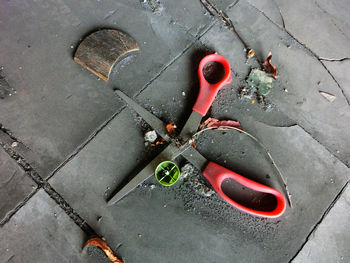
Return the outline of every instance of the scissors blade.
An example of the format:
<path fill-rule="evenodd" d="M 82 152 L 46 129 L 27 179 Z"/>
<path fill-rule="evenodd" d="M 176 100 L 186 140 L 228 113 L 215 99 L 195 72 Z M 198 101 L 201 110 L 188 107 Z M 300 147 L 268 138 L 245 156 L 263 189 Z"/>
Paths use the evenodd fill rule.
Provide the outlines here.
<path fill-rule="evenodd" d="M 120 190 L 108 201 L 107 206 L 111 206 L 120 200 L 124 197 L 135 188 L 151 176 L 154 172 L 159 163 L 164 161 L 173 160 L 189 147 L 178 148 L 174 143 L 170 144 L 144 168 L 126 185 Z"/>
<path fill-rule="evenodd" d="M 206 167 L 208 163 L 208 160 L 201 154 L 195 149 L 192 147 L 188 147 L 181 155 L 191 163 L 202 172 Z"/>
<path fill-rule="evenodd" d="M 115 92 L 133 109 L 154 129 L 161 137 L 167 141 L 170 141 L 170 137 L 168 136 L 166 128 L 166 124 L 154 115 L 148 111 L 129 97 L 124 93 L 121 91 L 117 89 Z"/>
<path fill-rule="evenodd" d="M 190 116 L 186 122 L 179 136 L 185 140 L 189 140 L 198 129 L 200 123 L 203 117 L 203 116 L 195 111 L 192 111 L 191 115 Z"/>

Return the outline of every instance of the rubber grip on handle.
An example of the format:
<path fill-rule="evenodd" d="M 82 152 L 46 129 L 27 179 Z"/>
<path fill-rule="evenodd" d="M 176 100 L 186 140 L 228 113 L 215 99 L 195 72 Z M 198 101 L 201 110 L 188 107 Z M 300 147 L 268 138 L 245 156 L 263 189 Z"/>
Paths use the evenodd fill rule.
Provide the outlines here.
<path fill-rule="evenodd" d="M 210 183 L 218 194 L 227 202 L 238 209 L 247 213 L 257 216 L 269 218 L 275 218 L 281 216 L 284 212 L 286 208 L 286 200 L 282 193 L 275 189 L 261 184 L 246 178 L 223 167 L 213 162 L 209 162 L 208 164 L 202 173 Z M 234 180 L 242 185 L 255 191 L 271 194 L 276 197 L 277 203 L 275 209 L 272 211 L 261 211 L 252 209 L 244 206 L 238 203 L 231 199 L 222 191 L 221 187 L 223 180 L 230 178 Z"/>
<path fill-rule="evenodd" d="M 193 110 L 202 115 L 205 116 L 216 96 L 220 88 L 228 84 L 232 81 L 230 74 L 230 65 L 228 61 L 223 56 L 216 54 L 212 54 L 204 57 L 201 61 L 199 65 L 198 72 L 200 86 L 199 93 L 195 105 L 193 106 Z M 210 62 L 216 62 L 220 63 L 224 67 L 225 73 L 224 77 L 218 82 L 214 84 L 210 84 L 205 78 L 203 72 L 204 66 Z"/>

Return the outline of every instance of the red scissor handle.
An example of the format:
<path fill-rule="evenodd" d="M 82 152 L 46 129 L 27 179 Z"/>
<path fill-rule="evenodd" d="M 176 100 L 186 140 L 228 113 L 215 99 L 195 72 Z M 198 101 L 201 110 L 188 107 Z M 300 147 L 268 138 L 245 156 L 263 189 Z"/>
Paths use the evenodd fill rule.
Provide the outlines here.
<path fill-rule="evenodd" d="M 228 61 L 222 56 L 217 54 L 212 54 L 204 57 L 199 64 L 198 73 L 200 85 L 199 94 L 195 104 L 192 109 L 203 116 L 206 115 L 207 112 L 215 98 L 220 88 L 230 83 L 232 79 L 230 75 L 230 65 Z M 205 78 L 203 72 L 205 65 L 210 62 L 218 62 L 224 67 L 225 73 L 224 77 L 218 82 L 214 84 L 209 83 Z"/>
<path fill-rule="evenodd" d="M 227 169 L 213 162 L 209 162 L 208 164 L 202 173 L 210 183 L 218 194 L 226 201 L 232 205 L 240 210 L 256 216 L 264 217 L 273 218 L 281 216 L 284 212 L 286 208 L 286 202 L 285 198 L 282 193 L 277 190 L 267 186 L 261 184 L 246 178 Z M 257 192 L 273 195 L 276 199 L 276 204 L 275 208 L 271 211 L 261 211 L 250 208 L 243 205 L 233 200 L 224 193 L 222 189 L 222 184 L 225 179 L 232 179 L 240 184 L 245 187 Z"/>

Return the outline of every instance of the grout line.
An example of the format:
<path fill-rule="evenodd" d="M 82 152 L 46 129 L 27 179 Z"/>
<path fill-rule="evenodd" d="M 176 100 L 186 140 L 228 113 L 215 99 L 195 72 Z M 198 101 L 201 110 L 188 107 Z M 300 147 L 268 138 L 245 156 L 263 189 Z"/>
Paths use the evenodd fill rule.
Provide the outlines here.
<path fill-rule="evenodd" d="M 46 180 L 48 181 L 62 168 L 69 162 L 77 155 L 78 155 L 81 150 L 85 148 L 85 146 L 91 142 L 99 133 L 115 119 L 117 115 L 119 115 L 126 106 L 127 105 L 124 105 L 118 110 L 95 130 L 95 131 L 91 133 L 87 139 L 81 144 L 62 162 L 50 173 Z"/>
<path fill-rule="evenodd" d="M 331 203 L 327 208 L 321 217 L 312 228 L 310 232 L 307 236 L 305 240 L 294 256 L 291 258 L 289 262 L 292 262 L 298 255 L 302 250 L 309 240 L 310 236 L 315 232 L 324 219 L 328 214 L 335 204 L 339 199 L 344 192 L 347 186 L 349 185 L 350 181 L 347 181 L 345 184 L 336 196 Z"/>
<path fill-rule="evenodd" d="M 31 194 L 26 197 L 21 204 L 16 207 L 0 224 L 2 226 L 11 219 L 11 217 L 33 197 L 35 193 L 37 193 L 40 188 L 44 189 L 45 191 L 65 212 L 87 235 L 96 235 L 95 231 L 89 226 L 83 218 L 78 215 L 73 209 L 55 189 L 44 179 L 41 176 L 25 159 L 25 158 L 13 150 L 11 146 L 7 145 L 0 141 L 0 144 L 9 156 L 17 162 L 17 163 L 25 172 L 38 186 L 36 190 Z M 8 134 L 10 133 L 8 130 L 2 127 L 0 128 Z"/>

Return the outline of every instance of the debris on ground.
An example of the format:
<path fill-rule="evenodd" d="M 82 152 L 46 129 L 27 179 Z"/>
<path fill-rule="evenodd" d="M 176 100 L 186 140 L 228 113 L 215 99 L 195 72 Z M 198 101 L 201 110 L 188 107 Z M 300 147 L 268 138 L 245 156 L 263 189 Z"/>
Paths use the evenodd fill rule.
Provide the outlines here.
<path fill-rule="evenodd" d="M 245 98 L 249 100 L 251 100 L 255 94 L 256 90 L 256 88 L 248 86 L 248 85 L 241 87 L 238 92 L 239 99 L 240 98 Z"/>
<path fill-rule="evenodd" d="M 83 248 L 83 249 L 90 245 L 96 246 L 102 249 L 110 261 L 114 263 L 123 263 L 123 261 L 118 258 L 107 244 L 107 243 L 100 238 L 98 237 L 93 237 L 95 238 L 90 238 L 85 244 Z"/>
<path fill-rule="evenodd" d="M 186 163 L 181 169 L 181 173 L 180 180 L 184 180 L 184 184 L 188 184 L 195 192 L 203 196 L 208 197 L 212 196 L 216 192 L 213 190 L 202 182 L 199 178 L 199 174 L 195 172 L 195 169 L 193 165 L 189 163 Z"/>
<path fill-rule="evenodd" d="M 254 50 L 252 49 L 250 49 L 247 54 L 247 59 L 248 59 L 252 58 L 255 54 Z"/>
<path fill-rule="evenodd" d="M 169 135 L 173 135 L 177 127 L 174 123 L 170 123 L 166 125 L 166 129 Z"/>
<path fill-rule="evenodd" d="M 269 76 L 269 74 L 264 71 L 257 69 L 252 69 L 248 77 L 247 81 L 248 85 L 255 88 L 263 95 L 267 95 L 270 91 L 272 87 L 273 77 Z"/>
<path fill-rule="evenodd" d="M 273 65 L 271 64 L 272 54 L 270 51 L 264 63 L 264 68 L 268 73 L 272 73 L 272 76 L 275 80 L 277 77 L 277 68 Z"/>
<path fill-rule="evenodd" d="M 150 131 L 146 132 L 144 136 L 144 140 L 147 142 L 154 143 L 157 139 L 158 136 L 155 130 Z"/>
<path fill-rule="evenodd" d="M 210 117 L 204 121 L 200 126 L 199 129 L 201 130 L 205 128 L 216 127 L 226 126 L 227 127 L 232 127 L 237 128 L 242 130 L 242 127 L 240 126 L 240 122 L 232 120 L 223 120 L 221 121 L 217 120 L 219 119 L 211 118 Z"/>
<path fill-rule="evenodd" d="M 319 92 L 324 98 L 330 102 L 333 102 L 336 98 L 335 96 L 329 93 L 321 91 L 319 91 Z"/>
<path fill-rule="evenodd" d="M 151 143 L 150 146 L 155 147 L 153 146 L 163 145 L 165 142 L 166 141 L 162 138 L 158 138 L 155 142 L 156 143 Z"/>

